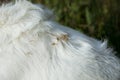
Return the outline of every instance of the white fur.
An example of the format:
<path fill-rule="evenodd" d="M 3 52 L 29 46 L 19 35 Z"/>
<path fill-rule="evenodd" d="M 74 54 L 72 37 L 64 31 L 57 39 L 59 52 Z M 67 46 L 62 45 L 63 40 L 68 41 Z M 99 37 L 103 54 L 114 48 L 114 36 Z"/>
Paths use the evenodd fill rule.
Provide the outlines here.
<path fill-rule="evenodd" d="M 15 2 L 15 4 L 11 3 L 0 7 L 0 80 L 118 80 L 120 75 L 120 65 L 119 61 L 114 55 L 111 49 L 106 47 L 107 46 L 106 42 L 101 42 L 95 39 L 89 37 L 83 34 L 69 28 L 63 26 L 57 23 L 53 20 L 53 16 L 52 12 L 45 8 L 41 6 L 35 5 L 27 1 L 24 0 L 20 1 L 20 0 Z"/>

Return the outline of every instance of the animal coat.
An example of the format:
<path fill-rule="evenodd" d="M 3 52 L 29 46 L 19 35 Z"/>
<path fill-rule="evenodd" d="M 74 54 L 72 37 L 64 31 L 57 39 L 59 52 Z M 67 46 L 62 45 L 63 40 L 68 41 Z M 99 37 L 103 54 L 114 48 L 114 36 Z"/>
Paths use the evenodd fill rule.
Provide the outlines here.
<path fill-rule="evenodd" d="M 59 23 L 55 22 L 52 12 L 46 8 L 31 3 L 25 0 L 19 0 L 14 3 L 10 3 L 6 5 L 2 5 L 0 8 L 0 80 L 118 80 L 120 75 L 120 64 L 118 58 L 114 56 L 112 49 L 108 48 L 106 42 L 102 42 L 87 36 L 79 32 L 59 24 Z"/>

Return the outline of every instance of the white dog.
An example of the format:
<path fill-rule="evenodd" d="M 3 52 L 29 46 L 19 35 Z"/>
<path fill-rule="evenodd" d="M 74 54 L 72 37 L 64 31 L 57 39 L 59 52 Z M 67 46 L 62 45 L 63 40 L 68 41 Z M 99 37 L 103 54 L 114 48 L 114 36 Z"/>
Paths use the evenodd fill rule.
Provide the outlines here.
<path fill-rule="evenodd" d="M 2 5 L 0 8 L 0 80 L 118 80 L 120 76 L 120 64 L 119 59 L 116 58 L 110 48 L 107 48 L 107 46 L 106 42 L 101 42 L 95 39 L 89 37 L 83 34 L 69 28 L 63 26 L 57 23 L 53 20 L 53 16 L 52 12 L 45 8 L 41 6 L 35 5 L 27 1 L 23 0 L 24 1 L 16 1 L 14 4 L 12 3 L 6 5 Z"/>

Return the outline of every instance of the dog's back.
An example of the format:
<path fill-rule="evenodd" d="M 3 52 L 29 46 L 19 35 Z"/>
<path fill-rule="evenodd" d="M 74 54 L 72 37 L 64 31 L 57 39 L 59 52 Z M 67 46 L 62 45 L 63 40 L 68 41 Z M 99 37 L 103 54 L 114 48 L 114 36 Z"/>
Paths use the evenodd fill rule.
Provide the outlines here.
<path fill-rule="evenodd" d="M 41 6 L 35 5 L 27 1 L 19 1 L 14 4 L 11 3 L 6 5 L 1 6 L 0 11 L 0 80 L 118 80 L 118 79 L 120 75 L 120 64 L 118 59 L 114 55 L 111 49 L 106 47 L 107 46 L 106 42 L 101 42 L 95 39 L 89 37 L 83 34 L 69 28 L 63 26 L 57 23 L 53 20 L 53 14 L 47 9 L 43 7 L 43 9 Z"/>

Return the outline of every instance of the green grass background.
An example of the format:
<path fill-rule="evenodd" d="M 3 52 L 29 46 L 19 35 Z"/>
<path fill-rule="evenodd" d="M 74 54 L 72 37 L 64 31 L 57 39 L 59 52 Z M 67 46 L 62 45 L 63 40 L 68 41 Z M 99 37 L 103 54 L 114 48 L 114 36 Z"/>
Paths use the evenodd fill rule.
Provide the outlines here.
<path fill-rule="evenodd" d="M 56 16 L 56 20 L 62 24 L 68 26 L 70 26 L 72 28 L 82 32 L 90 36 L 98 39 L 103 40 L 107 39 L 109 42 L 109 46 L 114 48 L 115 51 L 117 51 L 116 55 L 120 57 L 120 0 L 30 0 L 34 3 L 39 3 L 43 4 L 49 8 L 53 10 Z"/>

